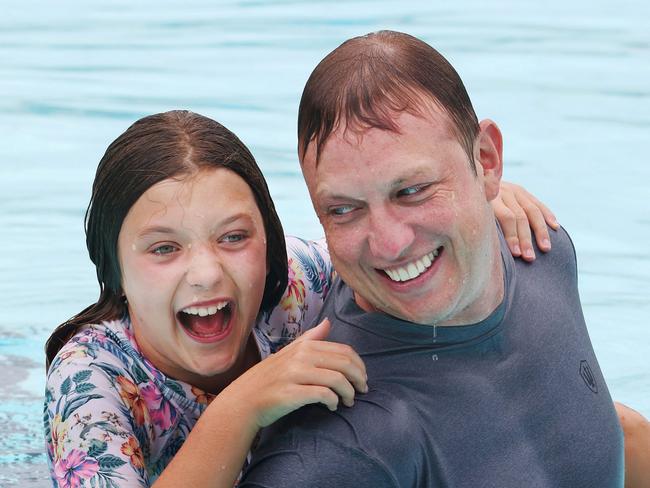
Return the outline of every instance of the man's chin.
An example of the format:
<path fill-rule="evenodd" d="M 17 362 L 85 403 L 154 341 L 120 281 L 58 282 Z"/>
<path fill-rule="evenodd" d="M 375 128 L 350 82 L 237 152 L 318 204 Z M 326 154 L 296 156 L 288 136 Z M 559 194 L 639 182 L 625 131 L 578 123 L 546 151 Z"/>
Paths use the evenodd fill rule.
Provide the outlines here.
<path fill-rule="evenodd" d="M 421 325 L 433 326 L 441 321 L 442 314 L 427 310 L 418 311 L 412 304 L 398 303 L 400 304 L 390 304 L 386 301 L 382 302 L 371 302 L 355 292 L 355 301 L 360 308 L 367 312 L 380 312 L 401 320 Z"/>

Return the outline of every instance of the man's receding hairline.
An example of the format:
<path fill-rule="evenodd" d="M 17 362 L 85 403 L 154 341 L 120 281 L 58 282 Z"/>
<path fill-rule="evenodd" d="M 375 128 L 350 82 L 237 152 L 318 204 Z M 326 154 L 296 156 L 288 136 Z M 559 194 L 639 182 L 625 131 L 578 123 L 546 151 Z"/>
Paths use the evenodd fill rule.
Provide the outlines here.
<path fill-rule="evenodd" d="M 419 99 L 422 103 L 415 106 L 409 105 L 399 112 L 388 108 L 387 112 L 392 112 L 390 121 L 395 122 L 394 128 L 380 128 L 364 124 L 355 116 L 350 123 L 342 115 L 342 111 L 333 126 L 331 131 L 325 139 L 320 141 L 320 150 L 313 146 L 318 135 L 314 134 L 307 145 L 306 149 L 299 159 L 300 165 L 304 164 L 305 158 L 310 151 L 316 152 L 316 164 L 317 166 L 329 140 L 339 135 L 343 126 L 343 131 L 341 135 L 344 140 L 348 139 L 348 133 L 357 138 L 359 144 L 363 138 L 364 134 L 373 129 L 391 132 L 398 135 L 402 133 L 396 121 L 402 114 L 408 114 L 423 119 L 430 117 L 440 118 L 440 115 L 445 116 L 440 120 L 444 121 L 445 128 L 449 136 L 454 138 L 462 145 L 462 138 L 450 113 L 437 99 L 426 93 L 413 87 L 404 87 L 414 93 L 414 99 Z"/>
<path fill-rule="evenodd" d="M 444 56 L 422 40 L 405 33 L 383 30 L 348 39 L 324 58 L 313 71 L 306 84 L 300 102 L 298 118 L 298 153 L 301 164 L 310 151 L 315 150 L 315 161 L 318 165 L 320 154 L 333 132 L 362 133 L 370 127 L 398 132 L 394 122 L 396 115 L 404 111 L 417 116 L 427 115 L 421 107 L 421 100 L 432 101 L 447 113 L 452 124 L 453 131 L 473 164 L 473 146 L 479 131 L 478 121 L 465 87 L 458 73 Z"/>

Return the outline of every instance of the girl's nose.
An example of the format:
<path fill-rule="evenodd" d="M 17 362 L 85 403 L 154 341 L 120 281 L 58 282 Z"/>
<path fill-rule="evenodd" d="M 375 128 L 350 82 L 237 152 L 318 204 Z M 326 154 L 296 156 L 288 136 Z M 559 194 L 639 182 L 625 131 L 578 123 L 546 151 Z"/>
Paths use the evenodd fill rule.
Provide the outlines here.
<path fill-rule="evenodd" d="M 192 253 L 186 274 L 186 281 L 193 287 L 198 287 L 204 289 L 210 289 L 219 283 L 223 275 L 223 270 L 219 255 L 207 246 L 196 247 Z"/>

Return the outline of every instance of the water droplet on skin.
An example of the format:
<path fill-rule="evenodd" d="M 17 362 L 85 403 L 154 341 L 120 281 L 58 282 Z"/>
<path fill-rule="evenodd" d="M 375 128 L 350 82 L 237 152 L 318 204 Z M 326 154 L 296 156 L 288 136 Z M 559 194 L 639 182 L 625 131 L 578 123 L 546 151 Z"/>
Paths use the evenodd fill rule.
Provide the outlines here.
<path fill-rule="evenodd" d="M 132 246 L 131 246 L 133 251 L 136 251 L 137 249 L 135 242 L 134 244 L 133 242 Z"/>
<path fill-rule="evenodd" d="M 189 248 L 187 249 L 191 249 L 192 247 L 192 243 L 189 243 L 187 247 Z"/>

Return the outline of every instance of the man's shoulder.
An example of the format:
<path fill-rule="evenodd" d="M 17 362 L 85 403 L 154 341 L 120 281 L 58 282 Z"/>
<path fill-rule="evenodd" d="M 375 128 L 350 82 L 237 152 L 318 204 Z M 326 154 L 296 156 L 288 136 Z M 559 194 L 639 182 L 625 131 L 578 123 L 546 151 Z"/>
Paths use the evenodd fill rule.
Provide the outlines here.
<path fill-rule="evenodd" d="M 575 277 L 577 272 L 577 265 L 576 252 L 571 238 L 565 228 L 559 227 L 557 230 L 549 229 L 549 235 L 552 247 L 550 251 L 546 252 L 542 252 L 537 246 L 533 238 L 533 245 L 536 255 L 536 259 L 531 264 L 521 259 L 515 259 L 514 262 L 517 268 L 524 268 L 535 274 L 544 270 L 565 273 Z"/>
<path fill-rule="evenodd" d="M 406 401 L 381 389 L 372 389 L 368 394 L 356 396 L 354 407 L 349 408 L 341 406 L 334 413 L 319 405 L 309 405 L 285 417 L 263 431 L 258 447 L 253 454 L 252 462 L 247 472 L 246 480 L 274 480 L 262 485 L 252 484 L 243 486 L 287 486 L 287 475 L 294 481 L 306 482 L 303 476 L 310 476 L 312 481 L 319 481 L 318 476 L 329 476 L 333 473 L 345 473 L 345 483 L 319 484 L 308 486 L 371 486 L 397 486 L 396 480 L 404 481 L 404 472 L 416 472 L 410 468 L 414 461 L 412 452 L 404 447 L 414 441 L 420 426 L 415 422 L 410 421 L 409 407 Z M 292 475 L 289 471 L 297 469 L 301 473 Z"/>
<path fill-rule="evenodd" d="M 322 434 L 318 436 L 300 436 L 300 442 L 294 437 L 288 442 L 283 442 L 286 438 L 278 438 L 279 443 L 275 443 L 271 446 L 262 444 L 254 452 L 250 463 L 244 472 L 242 480 L 238 486 L 242 488 L 260 487 L 275 488 L 290 486 L 304 486 L 324 488 L 355 488 L 362 486 L 395 487 L 399 485 L 385 464 L 358 448 L 348 445 L 332 436 Z"/>
<path fill-rule="evenodd" d="M 274 435 L 299 432 L 306 437 L 313 435 L 322 436 L 324 432 L 340 440 L 345 439 L 365 450 L 371 451 L 375 448 L 372 437 L 376 432 L 384 436 L 394 437 L 403 432 L 408 419 L 408 402 L 392 392 L 389 386 L 374 382 L 367 394 L 358 394 L 355 398 L 355 403 L 353 407 L 347 407 L 340 405 L 336 411 L 330 411 L 320 404 L 308 405 L 288 415 L 274 424 L 272 429 Z"/>
<path fill-rule="evenodd" d="M 549 229 L 549 233 L 552 246 L 551 254 L 556 250 L 558 255 L 575 260 L 576 254 L 574 245 L 572 240 L 566 229 L 564 227 L 560 226 L 557 230 Z"/>

